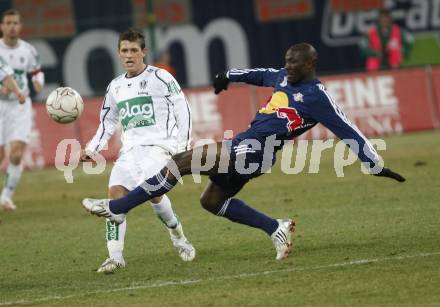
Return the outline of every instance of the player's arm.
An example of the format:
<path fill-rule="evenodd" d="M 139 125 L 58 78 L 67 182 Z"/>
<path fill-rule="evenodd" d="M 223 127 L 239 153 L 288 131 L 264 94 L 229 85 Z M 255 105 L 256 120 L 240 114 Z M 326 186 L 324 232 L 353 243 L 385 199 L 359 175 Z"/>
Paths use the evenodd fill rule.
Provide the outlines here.
<path fill-rule="evenodd" d="M 85 150 L 82 150 L 80 159 L 82 162 L 89 161 L 93 160 L 93 156 L 100 152 L 100 151 L 104 149 L 108 141 L 115 131 L 119 121 L 119 112 L 114 99 L 110 90 L 110 84 L 105 95 L 100 113 L 100 124 L 94 136 L 86 146 Z"/>
<path fill-rule="evenodd" d="M 2 92 L 7 95 L 11 92 L 16 96 L 19 102 L 19 103 L 23 104 L 24 103 L 26 98 L 24 94 L 21 91 L 12 75 L 9 75 L 5 77 L 4 78 L 2 81 L 3 86 L 6 88 L 6 89 L 7 90 Z"/>
<path fill-rule="evenodd" d="M 191 149 L 191 133 L 192 127 L 191 114 L 189 106 L 185 96 L 182 91 L 177 97 L 170 98 L 172 102 L 173 100 L 176 123 L 178 128 L 178 132 L 177 137 L 178 144 L 177 153 L 181 152 L 186 151 Z"/>
<path fill-rule="evenodd" d="M 33 85 L 34 88 L 37 93 L 40 93 L 44 87 L 45 79 L 44 73 L 40 70 L 36 70 L 36 71 L 31 72 L 31 78 Z"/>
<path fill-rule="evenodd" d="M 312 103 L 308 103 L 308 113 L 312 118 L 321 123 L 347 144 L 364 164 L 371 174 L 392 178 L 400 182 L 404 182 L 406 180 L 401 175 L 381 166 L 380 163 L 381 159 L 373 146 L 370 142 L 354 124 L 348 119 L 344 113 L 333 100 L 331 96 L 326 91 L 322 85 L 320 85 L 316 95 L 316 100 Z M 357 144 L 357 148 L 353 147 L 353 143 Z"/>
<path fill-rule="evenodd" d="M 28 73 L 30 73 L 33 86 L 36 92 L 39 93 L 41 92 L 44 86 L 45 82 L 45 77 L 44 73 L 41 69 L 41 64 L 39 58 L 38 52 L 36 50 L 33 46 L 30 46 L 31 59 L 30 60 L 28 69 Z"/>
<path fill-rule="evenodd" d="M 215 94 L 219 93 L 223 90 L 227 89 L 230 82 L 241 82 L 257 86 L 274 87 L 280 71 L 272 68 L 256 68 L 254 69 L 232 69 L 228 71 L 217 74 L 214 79 L 213 86 L 215 90 Z"/>
<path fill-rule="evenodd" d="M 23 94 L 19 87 L 14 78 L 14 72 L 12 68 L 7 65 L 3 64 L 0 64 L 0 79 L 2 83 L 1 91 L 3 95 L 7 96 L 11 92 L 15 94 L 20 103 L 24 103 L 26 98 Z M 3 63 L 2 59 L 1 61 L 0 59 L 0 63 Z"/>
<path fill-rule="evenodd" d="M 179 85 L 172 75 L 166 71 L 162 69 L 156 71 L 156 76 L 158 77 L 160 86 L 162 88 L 166 98 L 173 106 L 174 114 L 176 120 L 176 124 L 178 129 L 177 138 L 178 147 L 177 149 L 177 153 L 189 150 L 190 149 L 191 135 L 192 123 L 191 118 L 191 114 L 189 106 L 185 96 Z"/>

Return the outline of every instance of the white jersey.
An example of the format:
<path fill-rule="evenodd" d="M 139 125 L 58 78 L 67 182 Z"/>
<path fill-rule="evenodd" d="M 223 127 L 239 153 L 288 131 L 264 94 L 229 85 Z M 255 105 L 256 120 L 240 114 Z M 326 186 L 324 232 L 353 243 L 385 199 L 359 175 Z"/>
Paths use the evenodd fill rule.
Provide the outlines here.
<path fill-rule="evenodd" d="M 86 151 L 93 155 L 103 149 L 120 122 L 122 126 L 122 152 L 126 152 L 134 146 L 141 145 L 153 145 L 161 147 L 172 154 L 190 149 L 191 119 L 190 110 L 185 97 L 179 85 L 172 75 L 165 70 L 152 66 L 148 66 L 141 74 L 133 77 L 128 77 L 124 74 L 112 80 L 107 89 L 100 115 L 101 122 L 95 135 L 86 147 Z"/>
<path fill-rule="evenodd" d="M 22 91 L 24 95 L 28 96 L 30 91 L 29 90 L 27 74 L 37 74 L 41 69 L 41 67 L 37 51 L 32 45 L 23 40 L 18 39 L 16 46 L 10 47 L 4 43 L 4 39 L 0 39 L 0 61 L 2 65 L 6 64 L 14 70 L 14 77 L 19 87 Z M 15 95 L 11 93 L 9 96 L 4 96 L 0 95 L 0 100 L 5 100 L 9 101 L 17 99 Z"/>

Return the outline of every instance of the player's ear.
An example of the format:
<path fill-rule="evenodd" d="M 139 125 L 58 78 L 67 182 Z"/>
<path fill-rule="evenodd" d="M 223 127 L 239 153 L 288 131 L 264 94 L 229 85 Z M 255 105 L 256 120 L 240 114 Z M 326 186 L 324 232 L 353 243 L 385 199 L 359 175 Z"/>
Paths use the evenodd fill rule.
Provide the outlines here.
<path fill-rule="evenodd" d="M 148 50 L 146 47 L 142 49 L 142 52 L 145 58 L 146 54 L 147 56 Z"/>

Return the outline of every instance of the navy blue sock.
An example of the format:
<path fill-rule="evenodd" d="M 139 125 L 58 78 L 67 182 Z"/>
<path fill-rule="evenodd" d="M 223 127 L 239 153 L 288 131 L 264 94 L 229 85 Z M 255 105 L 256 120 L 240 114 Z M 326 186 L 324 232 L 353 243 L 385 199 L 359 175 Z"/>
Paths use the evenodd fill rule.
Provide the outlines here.
<path fill-rule="evenodd" d="M 118 199 L 110 200 L 109 204 L 109 208 L 111 212 L 115 214 L 128 213 L 132 209 L 145 202 L 155 197 L 165 194 L 173 188 L 177 183 L 177 179 L 171 180 L 164 177 L 162 173 L 158 173 L 158 174 L 148 179 L 140 185 L 123 197 Z"/>
<path fill-rule="evenodd" d="M 246 225 L 251 227 L 258 228 L 270 235 L 276 230 L 278 226 L 278 222 L 274 219 L 269 217 L 262 213 L 250 207 L 240 200 L 238 199 L 232 198 L 227 200 L 217 214 L 217 215 L 225 217 L 230 220 L 234 222 Z"/>

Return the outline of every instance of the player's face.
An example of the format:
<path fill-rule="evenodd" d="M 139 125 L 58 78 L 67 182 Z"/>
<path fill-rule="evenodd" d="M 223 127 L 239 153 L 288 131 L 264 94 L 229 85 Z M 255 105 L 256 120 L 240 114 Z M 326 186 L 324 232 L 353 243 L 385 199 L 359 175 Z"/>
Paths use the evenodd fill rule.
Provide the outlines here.
<path fill-rule="evenodd" d="M 310 63 L 309 59 L 300 52 L 296 51 L 293 51 L 289 49 L 286 54 L 285 61 L 285 67 L 287 74 L 287 81 L 290 83 L 296 83 L 301 81 L 307 77 L 310 73 Z"/>
<path fill-rule="evenodd" d="M 382 14 L 379 17 L 379 23 L 381 28 L 383 29 L 387 29 L 392 26 L 392 21 L 390 17 L 388 15 Z"/>
<path fill-rule="evenodd" d="M 1 25 L 1 29 L 3 34 L 5 38 L 18 38 L 19 34 L 20 34 L 21 28 L 20 16 L 16 15 L 8 15 L 4 17 Z"/>
<path fill-rule="evenodd" d="M 123 66 L 129 75 L 139 74 L 144 68 L 144 58 L 146 55 L 146 48 L 142 49 L 139 43 L 125 40 L 120 42 L 119 52 L 119 56 Z"/>

